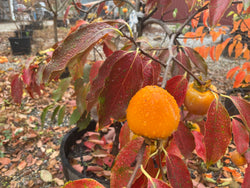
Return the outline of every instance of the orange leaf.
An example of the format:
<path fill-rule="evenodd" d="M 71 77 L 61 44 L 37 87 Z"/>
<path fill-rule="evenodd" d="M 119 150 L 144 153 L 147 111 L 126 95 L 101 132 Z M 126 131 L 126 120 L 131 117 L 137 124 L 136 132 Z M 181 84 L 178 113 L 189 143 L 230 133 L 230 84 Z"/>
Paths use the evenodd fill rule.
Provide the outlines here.
<path fill-rule="evenodd" d="M 203 32 L 204 26 L 201 26 L 197 28 L 195 33 L 197 37 L 200 37 L 201 36 Z"/>
<path fill-rule="evenodd" d="M 250 18 L 243 20 L 240 27 L 241 31 L 244 32 L 249 30 L 248 27 L 250 23 Z"/>
<path fill-rule="evenodd" d="M 245 77 L 246 73 L 245 71 L 239 71 L 235 78 L 234 86 L 232 87 L 236 88 L 240 86 Z"/>
<path fill-rule="evenodd" d="M 234 21 L 233 24 L 233 28 L 231 32 L 231 33 L 235 32 L 238 28 L 241 22 L 241 20 L 237 21 Z"/>
<path fill-rule="evenodd" d="M 207 21 L 209 16 L 209 9 L 205 9 L 207 10 L 203 11 L 203 23 L 205 27 L 208 27 Z"/>
<path fill-rule="evenodd" d="M 245 81 L 246 83 L 250 83 L 250 74 L 247 74 L 245 77 Z"/>
<path fill-rule="evenodd" d="M 229 79 L 227 78 L 232 79 L 234 75 L 236 72 L 237 71 L 241 68 L 238 66 L 236 67 L 235 67 L 228 71 L 226 78 Z"/>
<path fill-rule="evenodd" d="M 222 44 L 218 44 L 216 47 L 215 51 L 215 55 L 216 61 L 218 61 L 221 54 L 223 50 L 223 45 Z"/>
<path fill-rule="evenodd" d="M 250 51 L 247 49 L 246 49 L 243 55 L 243 59 L 244 57 L 247 61 L 248 60 L 250 59 Z"/>
<path fill-rule="evenodd" d="M 18 166 L 19 167 L 17 167 L 19 171 L 20 169 L 20 171 L 24 169 L 26 167 L 27 163 L 25 161 L 21 161 Z"/>
<path fill-rule="evenodd" d="M 234 41 L 234 42 L 230 44 L 228 48 L 228 52 L 229 56 L 231 56 L 236 43 L 236 41 Z"/>
<path fill-rule="evenodd" d="M 188 38 L 192 38 L 195 37 L 195 33 L 193 32 L 188 32 L 184 35 L 185 39 L 184 37 L 183 41 L 186 45 L 186 43 Z"/>
<path fill-rule="evenodd" d="M 191 24 L 193 28 L 195 28 L 199 25 L 198 24 L 200 18 L 200 14 L 202 13 L 198 13 L 191 21 Z"/>
<path fill-rule="evenodd" d="M 12 161 L 8 158 L 0 158 L 0 163 L 3 165 L 7 165 Z"/>
<path fill-rule="evenodd" d="M 202 44 L 203 42 L 204 38 L 206 35 L 206 33 L 204 33 L 202 34 L 200 40 Z"/>
<path fill-rule="evenodd" d="M 217 38 L 221 35 L 220 32 L 217 32 L 213 30 L 212 31 L 211 29 L 210 34 L 212 37 L 213 42 L 215 42 Z"/>
<path fill-rule="evenodd" d="M 210 49 L 210 57 L 211 57 L 213 61 L 215 61 L 214 57 L 215 47 L 216 46 L 212 46 Z"/>
<path fill-rule="evenodd" d="M 243 48 L 243 44 L 240 42 L 238 42 L 235 47 L 235 58 L 238 58 L 242 53 Z"/>

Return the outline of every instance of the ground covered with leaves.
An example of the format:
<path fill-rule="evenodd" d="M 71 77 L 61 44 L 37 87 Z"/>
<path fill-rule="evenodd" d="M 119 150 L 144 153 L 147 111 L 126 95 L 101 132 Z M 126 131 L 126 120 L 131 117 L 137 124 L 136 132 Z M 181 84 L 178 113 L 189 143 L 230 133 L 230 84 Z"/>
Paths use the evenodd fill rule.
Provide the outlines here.
<path fill-rule="evenodd" d="M 67 115 L 63 123 L 59 125 L 55 122 L 51 122 L 48 117 L 43 127 L 40 118 L 43 109 L 53 102 L 51 94 L 56 87 L 55 83 L 50 83 L 43 92 L 42 96 L 31 99 L 26 93 L 21 106 L 17 106 L 12 103 L 10 92 L 10 75 L 22 67 L 30 56 L 34 55 L 41 50 L 45 50 L 53 45 L 53 32 L 52 28 L 48 27 L 43 30 L 34 32 L 34 37 L 32 45 L 32 54 L 23 56 L 12 56 L 8 38 L 13 34 L 10 32 L 1 33 L 0 38 L 0 56 L 6 56 L 10 61 L 0 65 L 0 160 L 0 187 L 61 187 L 66 181 L 63 174 L 59 154 L 59 150 L 61 141 L 66 132 L 70 131 Z M 214 187 L 218 186 L 225 187 L 239 187 L 243 180 L 245 167 L 237 167 L 230 161 L 230 154 L 236 147 L 231 144 L 227 153 L 223 160 L 201 174 L 201 168 L 197 166 L 199 160 L 195 157 L 189 161 L 189 167 L 195 187 Z M 212 83 L 217 86 L 219 92 L 226 93 L 227 90 L 232 88 L 232 81 L 225 79 L 227 71 L 241 63 L 240 60 L 234 61 L 227 58 L 221 58 L 219 62 L 208 61 L 209 73 L 209 78 L 213 80 Z M 70 87 L 66 92 L 65 97 L 61 105 L 66 105 L 66 114 L 72 113 L 75 105 L 73 96 L 73 92 Z M 59 28 L 59 38 L 63 38 L 66 34 L 69 28 Z M 165 36 L 159 34 L 159 36 L 151 36 L 152 41 Z M 195 182 L 199 182 L 202 180 L 207 182 L 203 184 L 195 185 Z"/>

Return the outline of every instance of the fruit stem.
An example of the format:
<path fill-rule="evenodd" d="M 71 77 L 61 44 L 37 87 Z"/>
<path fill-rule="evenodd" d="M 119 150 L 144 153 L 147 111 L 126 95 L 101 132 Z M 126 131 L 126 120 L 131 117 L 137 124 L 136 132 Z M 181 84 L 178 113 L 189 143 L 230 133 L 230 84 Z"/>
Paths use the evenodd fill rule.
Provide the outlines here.
<path fill-rule="evenodd" d="M 143 157 L 146 147 L 147 144 L 146 143 L 144 139 L 142 146 L 141 144 L 141 148 L 140 148 L 138 153 L 136 157 L 136 165 L 133 172 L 127 185 L 127 188 L 131 188 L 136 175 L 138 170 L 139 170 L 140 166 L 142 163 Z"/>
<path fill-rule="evenodd" d="M 159 165 L 160 171 L 162 175 L 162 178 L 164 182 L 167 182 L 166 175 L 165 177 L 164 171 L 162 166 L 161 153 L 162 153 L 160 149 L 159 148 L 158 153 Z M 160 141 L 158 139 L 157 141 L 157 147 L 158 149 L 161 145 L 161 148 L 164 148 Z"/>

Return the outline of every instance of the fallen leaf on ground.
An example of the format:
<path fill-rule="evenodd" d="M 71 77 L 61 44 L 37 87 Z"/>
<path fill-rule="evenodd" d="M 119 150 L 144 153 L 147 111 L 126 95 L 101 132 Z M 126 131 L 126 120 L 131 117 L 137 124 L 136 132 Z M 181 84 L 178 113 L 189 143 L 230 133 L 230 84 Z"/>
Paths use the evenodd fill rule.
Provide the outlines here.
<path fill-rule="evenodd" d="M 8 158 L 0 158 L 0 163 L 3 165 L 7 165 L 12 161 Z"/>
<path fill-rule="evenodd" d="M 21 161 L 18 166 L 19 167 L 17 167 L 19 171 L 20 169 L 20 171 L 24 169 L 26 167 L 27 163 L 25 161 Z"/>
<path fill-rule="evenodd" d="M 52 180 L 52 176 L 50 172 L 46 170 L 41 170 L 40 175 L 41 179 L 45 182 L 51 182 Z"/>

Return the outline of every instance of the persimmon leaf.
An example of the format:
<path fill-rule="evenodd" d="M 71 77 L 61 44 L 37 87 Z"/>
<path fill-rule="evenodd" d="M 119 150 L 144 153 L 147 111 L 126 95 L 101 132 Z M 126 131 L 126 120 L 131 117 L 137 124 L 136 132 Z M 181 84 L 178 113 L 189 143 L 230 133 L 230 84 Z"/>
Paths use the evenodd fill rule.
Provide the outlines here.
<path fill-rule="evenodd" d="M 98 74 L 100 68 L 103 62 L 104 61 L 96 61 L 92 66 L 90 70 L 89 77 L 90 84 L 92 84 L 93 80 L 95 79 Z"/>
<path fill-rule="evenodd" d="M 204 137 L 200 132 L 196 131 L 192 131 L 193 137 L 194 135 L 195 143 L 195 149 L 198 156 L 205 161 L 206 159 L 206 154 L 204 142 Z"/>
<path fill-rule="evenodd" d="M 136 139 L 129 142 L 126 146 L 122 148 L 116 158 L 115 163 L 112 169 L 111 170 L 110 186 L 113 187 L 126 187 L 134 168 L 134 166 L 132 165 L 135 161 L 137 155 L 142 144 L 144 140 L 142 137 L 137 137 Z M 150 152 L 150 151 L 149 147 L 147 147 L 143 157 L 143 167 L 145 168 L 146 165 L 149 158 Z M 139 170 L 136 175 L 136 176 L 135 180 L 140 177 L 140 175 L 143 173 Z"/>
<path fill-rule="evenodd" d="M 231 128 L 231 123 L 228 112 L 227 111 L 223 105 L 218 101 L 214 100 L 211 104 L 208 110 L 206 123 L 205 124 L 205 128 L 204 141 L 206 149 L 206 160 L 207 166 L 211 166 L 210 165 L 215 163 L 224 155 L 232 137 Z"/>
<path fill-rule="evenodd" d="M 200 54 L 193 49 L 189 47 L 184 47 L 186 48 L 183 48 L 187 54 L 192 63 L 202 72 L 206 75 L 207 75 L 207 65 L 203 58 L 200 55 Z"/>
<path fill-rule="evenodd" d="M 189 171 L 188 171 L 187 167 L 182 159 L 174 155 L 170 154 L 168 154 L 166 158 L 167 174 L 170 183 L 172 187 L 177 188 L 184 188 L 182 187 L 188 188 L 192 188 L 193 186 Z"/>
<path fill-rule="evenodd" d="M 184 76 L 180 75 L 173 77 L 167 81 L 166 88 L 169 93 L 174 97 L 179 107 L 184 103 L 186 93 L 188 85 L 188 81 Z"/>
<path fill-rule="evenodd" d="M 128 126 L 127 122 L 125 122 L 120 131 L 119 138 L 120 148 L 123 148 L 128 142 L 129 144 L 130 138 L 130 130 Z"/>
<path fill-rule="evenodd" d="M 216 26 L 219 22 L 224 14 L 231 4 L 232 0 L 211 0 L 209 4 L 209 25 L 212 27 Z"/>
<path fill-rule="evenodd" d="M 248 163 L 248 166 L 245 171 L 244 180 L 242 186 L 242 188 L 249 188 L 250 186 L 250 166 Z"/>
<path fill-rule="evenodd" d="M 242 124 L 242 123 L 234 118 L 233 117 L 232 124 L 232 130 L 234 138 L 234 142 L 236 146 L 237 151 L 241 154 L 244 154 L 247 150 L 249 147 L 249 134 L 247 130 Z"/>
<path fill-rule="evenodd" d="M 83 187 L 94 188 L 105 188 L 104 186 L 95 180 L 93 179 L 87 178 L 83 178 L 85 179 L 81 179 L 67 182 L 63 187 L 64 188 L 79 188 Z"/>
<path fill-rule="evenodd" d="M 185 0 L 186 5 L 187 4 L 189 12 L 190 11 L 191 11 L 197 0 Z"/>
<path fill-rule="evenodd" d="M 105 35 L 112 31 L 113 31 L 112 26 L 103 22 L 94 22 L 96 23 L 82 25 L 82 27 L 69 35 L 67 37 L 59 47 L 55 49 L 53 53 L 52 60 L 47 65 L 44 71 L 44 81 L 47 81 L 57 77 L 58 76 L 63 72 L 67 65 L 72 63 L 73 64 L 78 63 L 78 61 L 73 60 L 77 58 L 82 59 L 81 57 L 85 57 L 97 42 L 101 39 L 105 37 Z"/>
<path fill-rule="evenodd" d="M 176 143 L 183 156 L 186 158 L 190 158 L 192 155 L 193 150 L 195 149 L 195 145 L 194 138 L 191 132 L 190 132 L 189 128 L 187 128 L 183 122 L 180 122 L 177 130 L 173 135 Z"/>
<path fill-rule="evenodd" d="M 245 77 L 246 73 L 245 71 L 239 71 L 235 77 L 235 79 L 234 86 L 232 87 L 236 88 L 240 86 L 240 85 L 243 81 Z"/>
<path fill-rule="evenodd" d="M 111 122 L 111 117 L 115 120 L 121 120 L 125 118 L 126 114 L 126 110 L 129 102 L 133 95 L 141 88 L 143 83 L 142 62 L 140 57 L 136 51 L 127 53 L 115 63 L 112 67 L 109 75 L 105 81 L 105 85 L 99 96 L 99 112 L 98 110 L 99 117 L 99 121 L 100 127 L 107 125 Z"/>
<path fill-rule="evenodd" d="M 118 50 L 120 51 L 116 51 L 103 62 L 102 65 L 99 70 L 98 73 L 98 74 L 93 81 L 89 92 L 86 98 L 87 104 L 87 110 L 90 111 L 93 106 L 97 103 L 98 99 L 98 97 L 104 86 L 105 82 L 111 71 L 111 69 L 117 61 L 125 56 L 126 52 L 124 51 Z M 97 74 L 97 73 L 93 73 L 93 74 Z"/>
<path fill-rule="evenodd" d="M 182 65 L 183 65 L 189 70 L 191 70 L 192 69 L 189 58 L 186 55 L 186 54 L 181 51 L 177 54 L 176 58 L 178 61 L 182 63 Z M 172 76 L 182 75 L 187 71 L 185 70 L 179 65 L 175 62 L 173 60 L 173 63 L 171 71 Z"/>
<path fill-rule="evenodd" d="M 19 76 L 19 74 L 15 74 L 12 78 L 11 85 L 11 95 L 13 99 L 14 103 L 21 104 L 23 92 L 23 82 Z"/>
<path fill-rule="evenodd" d="M 242 98 L 243 97 L 235 96 L 230 96 L 230 98 L 236 107 L 240 114 L 242 120 L 245 126 L 248 126 L 250 129 L 250 103 Z"/>

